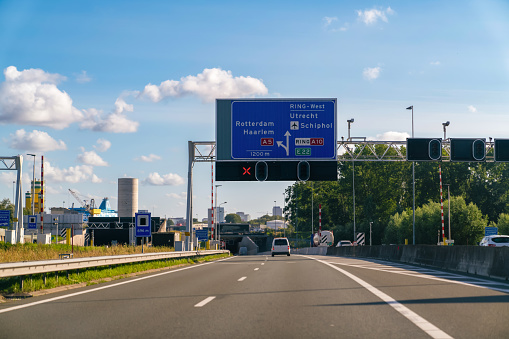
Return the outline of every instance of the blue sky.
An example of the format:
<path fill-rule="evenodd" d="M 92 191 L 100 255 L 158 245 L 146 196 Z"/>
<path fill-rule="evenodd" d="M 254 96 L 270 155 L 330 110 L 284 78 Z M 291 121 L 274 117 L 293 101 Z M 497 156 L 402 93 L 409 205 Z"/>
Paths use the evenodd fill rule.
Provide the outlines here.
<path fill-rule="evenodd" d="M 338 137 L 347 135 L 347 119 L 355 118 L 351 135 L 368 137 L 376 140 L 403 140 L 411 134 L 411 115 L 405 108 L 414 105 L 415 137 L 442 137 L 442 122 L 449 120 L 448 137 L 509 138 L 509 3 L 505 1 L 260 1 L 247 3 L 235 1 L 189 1 L 185 2 L 151 1 L 53 1 L 0 0 L 0 122 L 0 156 L 34 153 L 38 155 L 36 177 L 40 176 L 40 155 L 45 155 L 46 206 L 69 206 L 74 200 L 68 193 L 68 187 L 98 201 L 107 196 L 116 209 L 117 178 L 136 177 L 140 181 L 139 207 L 167 217 L 184 216 L 187 174 L 187 141 L 212 141 L 215 137 L 214 98 L 229 97 L 285 98 L 338 98 Z M 271 211 L 275 201 L 282 206 L 283 191 L 291 182 L 241 183 L 223 182 L 217 195 L 228 213 L 242 211 L 256 217 Z M 203 218 L 211 203 L 210 164 L 196 164 L 194 171 L 194 217 Z M 3 170 L 0 174 L 0 197 L 12 198 L 13 174 Z M 32 158 L 25 157 L 24 192 L 32 175 Z"/>

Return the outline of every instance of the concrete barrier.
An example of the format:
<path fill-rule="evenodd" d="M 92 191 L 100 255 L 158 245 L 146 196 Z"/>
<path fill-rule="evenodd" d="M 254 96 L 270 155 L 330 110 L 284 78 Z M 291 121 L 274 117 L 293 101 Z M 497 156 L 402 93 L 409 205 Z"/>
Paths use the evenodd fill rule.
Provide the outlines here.
<path fill-rule="evenodd" d="M 406 263 L 427 266 L 442 269 L 502 279 L 509 280 L 509 247 L 454 246 L 412 245 L 383 245 L 381 246 L 332 247 L 327 249 L 327 255 L 336 256 L 352 257 L 373 258 Z"/>
<path fill-rule="evenodd" d="M 291 249 L 291 253 L 295 254 L 312 255 L 327 255 L 327 247 L 309 247 L 305 248 Z"/>

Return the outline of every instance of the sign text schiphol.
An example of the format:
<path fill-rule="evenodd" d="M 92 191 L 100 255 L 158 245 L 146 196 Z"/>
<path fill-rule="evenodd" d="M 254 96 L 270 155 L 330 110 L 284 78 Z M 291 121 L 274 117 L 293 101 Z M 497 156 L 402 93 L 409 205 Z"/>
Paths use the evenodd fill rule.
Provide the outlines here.
<path fill-rule="evenodd" d="M 278 101 L 274 100 L 236 101 L 231 101 L 231 160 L 238 160 L 336 160 L 336 100 L 310 100 L 284 100 Z"/>

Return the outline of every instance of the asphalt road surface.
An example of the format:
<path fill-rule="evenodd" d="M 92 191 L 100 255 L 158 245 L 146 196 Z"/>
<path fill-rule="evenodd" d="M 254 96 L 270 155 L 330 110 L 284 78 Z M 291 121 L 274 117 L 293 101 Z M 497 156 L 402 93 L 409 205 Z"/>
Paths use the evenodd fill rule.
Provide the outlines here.
<path fill-rule="evenodd" d="M 0 338 L 199 338 L 389 338 L 496 338 L 509 337 L 509 284 L 411 266 L 378 261 L 318 256 L 259 256 L 233 257 L 225 260 L 155 273 L 53 294 L 0 304 Z"/>

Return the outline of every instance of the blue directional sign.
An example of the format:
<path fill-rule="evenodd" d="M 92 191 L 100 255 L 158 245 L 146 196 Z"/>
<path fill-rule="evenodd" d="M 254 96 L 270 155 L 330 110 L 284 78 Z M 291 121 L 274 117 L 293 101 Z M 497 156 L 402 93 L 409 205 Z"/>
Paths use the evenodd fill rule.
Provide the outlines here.
<path fill-rule="evenodd" d="M 138 237 L 150 237 L 151 235 L 151 213 L 136 213 L 135 216 L 135 236 Z"/>
<path fill-rule="evenodd" d="M 336 99 L 305 99 L 301 100 L 288 99 L 284 100 L 231 100 L 231 160 L 336 160 Z"/>
<path fill-rule="evenodd" d="M 199 229 L 195 230 L 195 235 L 199 242 L 200 241 L 204 241 L 208 240 L 208 231 L 207 229 L 197 230 Z"/>
<path fill-rule="evenodd" d="M 498 227 L 485 227 L 485 236 L 496 235 L 498 234 Z"/>
<path fill-rule="evenodd" d="M 10 211 L 8 210 L 0 210 L 0 226 L 7 227 L 11 226 L 10 225 Z"/>
<path fill-rule="evenodd" d="M 37 216 L 35 215 L 29 215 L 28 218 L 28 229 L 37 229 Z"/>

